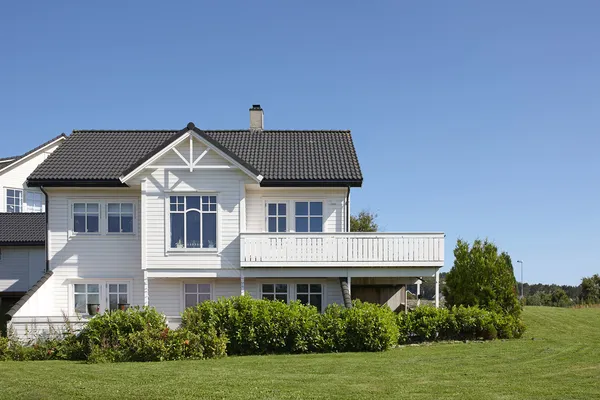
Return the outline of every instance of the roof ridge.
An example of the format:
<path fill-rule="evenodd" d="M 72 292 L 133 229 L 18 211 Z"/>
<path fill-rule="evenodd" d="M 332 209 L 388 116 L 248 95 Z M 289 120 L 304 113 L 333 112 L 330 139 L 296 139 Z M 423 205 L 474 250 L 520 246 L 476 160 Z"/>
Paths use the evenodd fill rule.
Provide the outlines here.
<path fill-rule="evenodd" d="M 118 129 L 112 130 L 103 130 L 90 129 L 86 130 L 73 130 L 72 133 L 176 133 L 182 130 L 158 130 L 154 129 L 148 130 L 139 129 L 131 130 L 122 130 Z M 349 133 L 352 131 L 348 129 L 271 129 L 269 130 L 261 130 L 256 132 L 261 133 L 293 133 L 314 132 Z M 251 132 L 251 129 L 203 129 L 197 128 L 204 132 L 226 133 L 233 132 Z"/>

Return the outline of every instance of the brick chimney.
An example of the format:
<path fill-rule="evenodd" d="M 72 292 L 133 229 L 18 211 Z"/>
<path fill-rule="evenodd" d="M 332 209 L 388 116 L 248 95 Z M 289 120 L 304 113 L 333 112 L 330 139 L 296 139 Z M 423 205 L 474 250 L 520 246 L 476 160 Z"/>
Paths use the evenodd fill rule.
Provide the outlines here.
<path fill-rule="evenodd" d="M 259 104 L 255 104 L 249 109 L 250 113 L 250 130 L 263 130 L 264 126 L 264 114 L 263 110 Z"/>

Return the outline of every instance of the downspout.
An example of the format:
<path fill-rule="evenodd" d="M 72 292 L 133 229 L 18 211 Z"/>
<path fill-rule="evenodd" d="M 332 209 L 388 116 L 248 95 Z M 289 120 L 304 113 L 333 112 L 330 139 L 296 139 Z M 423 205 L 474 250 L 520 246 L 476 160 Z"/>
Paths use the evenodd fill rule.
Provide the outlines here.
<path fill-rule="evenodd" d="M 347 187 L 347 192 L 345 204 L 346 208 L 346 232 L 350 232 L 350 219 L 351 221 L 350 212 L 350 186 Z"/>
<path fill-rule="evenodd" d="M 45 255 L 46 261 L 45 272 L 49 272 L 49 254 L 48 237 L 49 215 L 49 197 L 43 186 L 41 184 L 40 189 L 45 197 L 45 218 L 46 222 L 45 235 Z"/>

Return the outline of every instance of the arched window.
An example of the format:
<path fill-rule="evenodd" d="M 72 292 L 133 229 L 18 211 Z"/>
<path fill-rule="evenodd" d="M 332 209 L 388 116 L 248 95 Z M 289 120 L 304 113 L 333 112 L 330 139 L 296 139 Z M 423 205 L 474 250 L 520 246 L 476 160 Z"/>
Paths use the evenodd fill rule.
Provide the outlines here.
<path fill-rule="evenodd" d="M 204 195 L 200 196 L 170 196 L 170 248 L 216 248 L 217 226 L 217 209 L 216 196 L 212 195 Z"/>

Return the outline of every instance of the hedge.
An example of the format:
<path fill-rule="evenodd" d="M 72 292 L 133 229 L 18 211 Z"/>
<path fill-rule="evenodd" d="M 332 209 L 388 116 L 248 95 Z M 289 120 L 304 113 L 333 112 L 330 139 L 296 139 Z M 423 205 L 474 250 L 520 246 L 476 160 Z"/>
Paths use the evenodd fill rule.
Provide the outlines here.
<path fill-rule="evenodd" d="M 509 316 L 500 315 L 474 307 L 456 307 L 450 310 L 422 306 L 407 314 L 394 314 L 389 307 L 355 301 L 352 308 L 331 304 L 321 315 L 315 307 L 295 302 L 288 304 L 241 296 L 204 302 L 184 311 L 180 328 L 174 330 L 168 328 L 165 316 L 150 307 L 134 307 L 127 310 L 109 312 L 93 317 L 79 333 L 66 329 L 58 338 L 43 338 L 24 344 L 12 338 L 0 338 L 0 360 L 85 360 L 90 362 L 154 361 L 214 358 L 232 355 L 309 353 L 322 352 L 383 351 L 400 344 L 440 340 L 461 340 L 507 338 L 520 337 L 524 329 L 521 321 Z"/>

